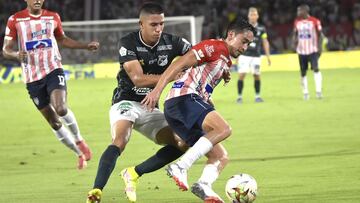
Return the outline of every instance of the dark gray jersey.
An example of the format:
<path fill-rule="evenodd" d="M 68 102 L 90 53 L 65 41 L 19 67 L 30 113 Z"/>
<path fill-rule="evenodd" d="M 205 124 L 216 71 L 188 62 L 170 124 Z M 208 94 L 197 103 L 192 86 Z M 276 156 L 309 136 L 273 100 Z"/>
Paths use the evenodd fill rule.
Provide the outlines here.
<path fill-rule="evenodd" d="M 162 74 L 171 63 L 174 58 L 185 54 L 191 47 L 190 43 L 184 39 L 167 33 L 162 33 L 159 42 L 154 47 L 150 47 L 143 42 L 139 31 L 128 34 L 120 39 L 119 48 L 119 56 L 120 70 L 117 76 L 118 85 L 114 90 L 112 100 L 113 104 L 123 100 L 128 100 L 141 102 L 147 93 L 151 91 L 154 87 L 139 88 L 135 86 L 124 69 L 123 64 L 128 61 L 138 60 L 141 65 L 144 74 Z"/>
<path fill-rule="evenodd" d="M 256 31 L 257 31 L 255 36 L 254 37 L 254 41 L 251 43 L 250 44 L 248 48 L 243 55 L 247 56 L 251 56 L 258 57 L 261 55 L 262 44 L 262 40 L 265 38 L 267 38 L 267 35 L 265 27 L 261 25 L 257 24 L 255 27 Z"/>

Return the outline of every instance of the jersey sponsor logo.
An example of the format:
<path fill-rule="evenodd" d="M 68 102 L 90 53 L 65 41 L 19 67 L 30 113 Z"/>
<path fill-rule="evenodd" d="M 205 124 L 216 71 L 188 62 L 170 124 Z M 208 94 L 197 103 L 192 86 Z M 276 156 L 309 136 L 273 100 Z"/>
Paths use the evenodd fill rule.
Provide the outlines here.
<path fill-rule="evenodd" d="M 157 51 L 172 50 L 172 45 L 160 45 L 157 47 Z"/>
<path fill-rule="evenodd" d="M 47 29 L 44 29 L 36 32 L 32 32 L 31 34 L 33 39 L 34 38 L 35 38 L 41 35 L 46 35 L 47 33 Z"/>
<path fill-rule="evenodd" d="M 148 50 L 144 47 L 136 47 L 137 51 L 140 52 L 148 52 Z"/>
<path fill-rule="evenodd" d="M 184 82 L 175 82 L 172 87 L 173 88 L 182 88 L 184 84 Z"/>
<path fill-rule="evenodd" d="M 154 62 L 157 62 L 158 59 L 156 57 L 155 59 L 149 60 L 148 64 L 149 62 L 149 65 L 156 63 Z"/>
<path fill-rule="evenodd" d="M 121 56 L 126 56 L 127 54 L 127 49 L 125 47 L 121 47 L 119 50 L 120 57 Z"/>
<path fill-rule="evenodd" d="M 167 65 L 168 61 L 168 55 L 159 55 L 158 58 L 158 64 L 159 66 L 163 66 Z"/>
<path fill-rule="evenodd" d="M 51 39 L 42 39 L 44 40 L 40 40 L 30 41 L 25 43 L 26 47 L 26 51 L 34 50 L 36 49 L 52 47 L 52 43 Z"/>
<path fill-rule="evenodd" d="M 213 52 L 214 52 L 214 46 L 212 45 L 208 46 L 210 45 L 205 45 L 205 50 L 208 56 L 211 57 Z"/>
<path fill-rule="evenodd" d="M 136 56 L 135 52 L 130 50 L 127 50 L 127 55 L 134 56 Z"/>
<path fill-rule="evenodd" d="M 132 90 L 136 93 L 134 94 L 141 95 L 146 95 L 153 90 L 150 88 L 141 88 L 133 87 Z"/>
<path fill-rule="evenodd" d="M 120 111 L 120 114 L 125 115 L 123 114 L 128 114 L 128 111 L 134 106 L 129 102 L 120 102 L 118 106 L 117 111 Z"/>

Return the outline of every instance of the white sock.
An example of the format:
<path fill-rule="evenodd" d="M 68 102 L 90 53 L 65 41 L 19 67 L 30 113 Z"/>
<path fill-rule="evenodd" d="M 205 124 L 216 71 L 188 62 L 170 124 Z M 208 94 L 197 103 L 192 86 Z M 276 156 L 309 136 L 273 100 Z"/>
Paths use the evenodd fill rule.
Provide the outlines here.
<path fill-rule="evenodd" d="M 303 90 L 303 94 L 308 94 L 309 93 L 308 90 L 308 84 L 307 77 L 305 76 L 301 78 L 301 82 Z"/>
<path fill-rule="evenodd" d="M 187 170 L 191 167 L 193 163 L 201 157 L 208 153 L 213 147 L 213 144 L 207 138 L 202 136 L 189 150 L 185 153 L 177 163 L 180 167 L 185 169 Z"/>
<path fill-rule="evenodd" d="M 219 175 L 218 167 L 217 167 L 216 163 L 214 164 L 208 164 L 204 166 L 203 172 L 201 176 L 198 181 L 206 184 L 210 186 L 215 182 Z M 220 163 L 219 160 L 218 163 Z"/>
<path fill-rule="evenodd" d="M 75 117 L 73 113 L 69 108 L 66 115 L 62 117 L 60 117 L 61 121 L 67 126 L 74 137 L 74 138 L 76 142 L 81 141 L 83 140 L 82 136 L 81 136 L 79 128 Z"/>
<path fill-rule="evenodd" d="M 321 93 L 322 91 L 322 75 L 320 71 L 318 72 L 314 72 L 314 76 L 315 84 L 316 92 Z"/>
<path fill-rule="evenodd" d="M 60 141 L 66 146 L 73 151 L 79 156 L 83 154 L 82 153 L 79 149 L 75 143 L 73 138 L 70 134 L 69 130 L 62 125 L 62 127 L 61 128 L 57 130 L 53 130 L 53 131 L 58 139 Z"/>

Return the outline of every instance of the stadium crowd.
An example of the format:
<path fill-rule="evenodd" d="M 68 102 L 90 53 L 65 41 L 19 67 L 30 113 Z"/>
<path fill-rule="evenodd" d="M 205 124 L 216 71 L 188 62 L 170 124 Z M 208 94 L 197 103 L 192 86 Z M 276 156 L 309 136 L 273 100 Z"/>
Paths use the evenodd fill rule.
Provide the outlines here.
<path fill-rule="evenodd" d="M 219 37 L 222 31 L 227 24 L 238 16 L 246 17 L 248 7 L 253 6 L 258 8 L 260 12 L 260 20 L 267 28 L 272 53 L 279 53 L 293 51 L 290 35 L 293 28 L 293 22 L 296 16 L 296 8 L 299 4 L 304 3 L 308 4 L 311 9 L 311 14 L 320 19 L 322 23 L 325 36 L 328 38 L 327 50 L 344 50 L 360 48 L 360 2 L 357 0 L 271 0 L 264 1 L 260 0 L 186 0 L 179 1 L 157 0 L 157 2 L 163 3 L 167 16 L 173 16 L 186 15 L 205 16 L 205 20 L 203 26 L 203 39 Z M 92 0 L 94 6 L 96 1 L 99 3 L 99 19 L 137 18 L 137 11 L 141 4 L 147 0 L 110 0 L 104 1 L 96 0 Z M 85 20 L 85 1 L 73 0 L 45 0 L 45 8 L 56 11 L 61 15 L 63 21 L 70 21 Z M 0 0 L 0 46 L 2 46 L 6 23 L 10 14 L 22 9 L 26 6 L 22 1 Z"/>

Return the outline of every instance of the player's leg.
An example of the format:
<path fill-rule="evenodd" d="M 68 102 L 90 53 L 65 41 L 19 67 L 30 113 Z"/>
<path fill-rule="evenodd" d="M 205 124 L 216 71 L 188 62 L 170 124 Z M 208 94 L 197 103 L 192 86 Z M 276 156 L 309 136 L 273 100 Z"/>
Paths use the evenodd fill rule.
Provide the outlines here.
<path fill-rule="evenodd" d="M 299 59 L 300 68 L 301 78 L 301 82 L 302 88 L 304 99 L 305 100 L 309 100 L 310 96 L 309 98 L 308 83 L 306 73 L 307 73 L 308 65 L 308 55 L 300 55 L 300 54 L 298 55 Z"/>
<path fill-rule="evenodd" d="M 322 75 L 319 69 L 318 62 L 319 58 L 319 54 L 318 53 L 314 53 L 310 55 L 310 57 L 311 67 L 314 72 L 314 76 L 316 92 L 316 96 L 318 99 L 322 99 Z"/>
<path fill-rule="evenodd" d="M 49 74 L 49 78 L 47 78 L 47 90 L 50 96 L 50 101 L 56 112 L 60 116 L 60 120 L 67 126 L 75 140 L 75 142 L 78 147 L 83 153 L 86 160 L 90 160 L 92 155 L 91 151 L 85 141 L 82 137 L 75 117 L 72 111 L 68 108 L 67 104 L 67 100 L 66 83 L 64 74 L 62 69 L 58 69 Z"/>
<path fill-rule="evenodd" d="M 123 100 L 113 105 L 110 110 L 110 122 L 111 128 L 112 142 L 106 149 L 103 153 L 100 159 L 96 176 L 94 183 L 93 188 L 88 194 L 87 203 L 95 203 L 101 201 L 101 191 L 105 186 L 112 172 L 115 167 L 117 159 L 121 154 L 129 140 L 131 135 L 133 124 L 138 117 L 139 117 L 137 108 L 136 110 L 134 105 L 136 102 L 127 101 Z"/>
<path fill-rule="evenodd" d="M 212 186 L 213 182 L 215 182 L 221 172 L 224 168 L 228 162 L 229 158 L 228 160 L 227 152 L 223 146 L 219 143 L 214 146 L 212 150 L 207 154 L 206 155 L 208 158 L 207 162 L 203 170 L 203 172 L 201 176 L 197 182 L 192 185 L 191 189 L 192 193 L 199 197 L 200 199 L 205 200 L 211 200 L 214 202 L 222 202 L 221 198 L 212 190 Z"/>
<path fill-rule="evenodd" d="M 54 109 L 51 105 L 47 105 L 47 106 L 41 109 L 40 111 L 45 119 L 46 119 L 52 128 L 53 131 L 56 136 L 60 142 L 61 142 L 67 147 L 73 151 L 74 151 L 78 158 L 78 169 L 82 169 L 86 167 L 87 163 L 86 162 L 85 156 L 83 154 L 79 149 L 76 144 L 68 129 L 61 123 L 57 114 Z"/>
<path fill-rule="evenodd" d="M 59 140 L 61 142 L 67 147 L 76 153 L 79 158 L 78 163 L 78 168 L 81 169 L 86 166 L 86 161 L 81 152 L 76 145 L 68 129 L 63 126 L 59 118 L 54 109 L 50 104 L 50 97 L 47 90 L 47 79 L 51 76 L 51 72 L 46 78 L 32 83 L 27 84 L 27 89 L 34 103 L 43 116 L 47 121 L 51 127 L 54 133 Z"/>
<path fill-rule="evenodd" d="M 214 110 L 207 113 L 202 122 L 202 127 L 205 131 L 205 135 L 200 138 L 181 158 L 177 164 L 182 168 L 186 170 L 190 168 L 194 162 L 204 155 L 208 153 L 213 147 L 215 145 L 225 139 L 231 135 L 231 128 L 227 122 L 223 118 L 220 114 Z"/>
<path fill-rule="evenodd" d="M 251 70 L 252 73 L 254 78 L 255 97 L 255 102 L 263 102 L 263 100 L 260 95 L 261 84 L 260 75 L 260 70 L 261 58 L 259 57 L 252 57 L 251 64 L 250 62 Z"/>
<path fill-rule="evenodd" d="M 238 93 L 237 103 L 241 104 L 243 101 L 242 94 L 244 86 L 244 81 L 246 74 L 249 70 L 249 62 L 248 57 L 244 56 L 241 55 L 238 59 L 238 68 L 239 78 L 237 83 L 237 87 Z"/>
<path fill-rule="evenodd" d="M 88 192 L 88 196 L 87 201 L 89 203 L 93 203 L 100 202 L 101 198 L 102 191 L 111 175 L 116 165 L 117 158 L 119 157 L 124 149 L 130 138 L 131 133 L 132 129 L 132 122 L 127 120 L 119 120 L 112 125 L 111 130 L 113 138 L 112 142 L 106 149 L 103 153 L 100 159 L 96 176 L 93 187 L 93 189 Z"/>
<path fill-rule="evenodd" d="M 157 170 L 161 168 L 167 164 L 175 160 L 181 156 L 187 148 L 183 141 L 177 136 L 176 136 L 168 125 L 162 112 L 155 108 L 153 112 L 148 112 L 144 111 L 138 121 L 138 125 L 134 126 L 134 130 L 135 129 L 148 138 L 158 144 L 167 145 L 157 151 L 157 153 L 140 164 L 139 164 L 134 167 L 130 167 L 126 168 L 121 171 L 121 175 L 125 185 L 125 193 L 128 199 L 132 202 L 136 202 L 136 187 L 139 177 L 146 173 L 150 173 Z"/>
<path fill-rule="evenodd" d="M 185 106 L 181 106 L 181 108 L 170 108 L 171 103 L 165 103 L 165 115 L 169 124 L 179 136 L 187 142 L 192 147 L 175 163 L 170 165 L 167 169 L 168 175 L 174 179 L 181 190 L 188 190 L 187 177 L 187 171 L 192 165 L 192 164 L 202 156 L 208 153 L 216 144 L 230 136 L 231 132 L 231 128 L 223 118 L 209 105 L 201 100 L 192 97 L 192 101 L 188 102 L 183 102 Z M 195 134 L 197 128 L 205 131 L 205 135 L 199 134 Z M 193 126 L 190 131 L 187 131 L 187 125 Z M 192 124 L 191 120 L 196 119 L 196 123 Z M 196 140 L 192 139 L 195 135 Z M 197 140 L 200 135 L 201 137 Z M 198 114 L 198 116 L 194 115 Z"/>

